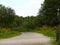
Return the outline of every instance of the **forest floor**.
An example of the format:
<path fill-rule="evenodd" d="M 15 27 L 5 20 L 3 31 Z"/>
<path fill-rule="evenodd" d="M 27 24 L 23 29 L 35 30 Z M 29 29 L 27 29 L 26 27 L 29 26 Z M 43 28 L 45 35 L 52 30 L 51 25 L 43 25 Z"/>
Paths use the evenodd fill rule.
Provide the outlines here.
<path fill-rule="evenodd" d="M 31 32 L 24 32 L 19 36 L 18 36 L 10 38 L 4 39 L 0 39 L 0 45 L 51 45 L 51 38 L 46 36 L 42 34 Z"/>

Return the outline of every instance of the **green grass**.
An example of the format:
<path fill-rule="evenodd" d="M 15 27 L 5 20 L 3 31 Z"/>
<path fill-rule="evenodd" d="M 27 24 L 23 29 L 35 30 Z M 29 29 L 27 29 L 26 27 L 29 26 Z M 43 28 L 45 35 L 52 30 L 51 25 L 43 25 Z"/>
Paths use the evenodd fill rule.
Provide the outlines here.
<path fill-rule="evenodd" d="M 10 31 L 8 32 L 0 32 L 0 39 L 7 38 L 8 38 L 19 35 L 22 33 L 15 31 Z"/>
<path fill-rule="evenodd" d="M 53 45 L 58 45 L 58 41 L 57 43 L 55 39 L 52 41 Z"/>
<path fill-rule="evenodd" d="M 50 29 L 45 29 L 41 28 L 39 29 L 35 29 L 34 32 L 41 33 L 49 37 L 55 38 L 56 36 L 55 31 L 54 30 L 49 28 Z"/>

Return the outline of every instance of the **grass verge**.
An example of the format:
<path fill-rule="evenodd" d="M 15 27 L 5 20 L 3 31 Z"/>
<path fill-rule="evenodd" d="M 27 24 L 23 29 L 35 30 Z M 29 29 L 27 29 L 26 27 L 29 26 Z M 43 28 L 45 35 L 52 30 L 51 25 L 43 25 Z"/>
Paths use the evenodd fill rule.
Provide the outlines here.
<path fill-rule="evenodd" d="M 58 41 L 57 43 L 55 39 L 53 40 L 52 41 L 53 45 L 58 45 Z"/>
<path fill-rule="evenodd" d="M 54 30 L 49 28 L 49 29 L 38 28 L 34 30 L 34 32 L 41 33 L 49 37 L 55 38 L 56 36 L 55 31 Z"/>
<path fill-rule="evenodd" d="M 0 39 L 8 38 L 16 36 L 22 34 L 20 32 L 16 31 L 11 31 L 7 32 L 0 32 Z"/>

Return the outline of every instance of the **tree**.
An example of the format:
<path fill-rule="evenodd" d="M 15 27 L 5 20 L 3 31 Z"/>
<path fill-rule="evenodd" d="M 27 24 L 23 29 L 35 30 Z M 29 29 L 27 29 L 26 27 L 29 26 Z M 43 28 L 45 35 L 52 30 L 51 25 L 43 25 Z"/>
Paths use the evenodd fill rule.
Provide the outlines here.
<path fill-rule="evenodd" d="M 41 15 L 42 16 L 44 24 L 51 26 L 55 26 L 59 24 L 60 24 L 60 20 L 59 16 L 60 17 L 59 15 L 58 17 L 59 19 L 57 20 L 57 9 L 60 8 L 59 4 L 60 5 L 59 1 L 60 2 L 59 0 L 45 0 L 43 4 L 40 6 L 42 6 L 40 10 L 39 9 L 38 17 L 39 15 L 38 19 L 40 17 L 41 19 Z"/>
<path fill-rule="evenodd" d="M 24 17 L 24 22 L 22 23 L 20 28 L 25 31 L 31 31 L 31 29 L 35 29 L 33 28 L 37 27 L 36 17 L 30 16 L 32 17 L 27 16 L 29 17 Z"/>
<path fill-rule="evenodd" d="M 60 10 L 60 4 L 60 0 L 45 0 L 43 4 L 41 10 L 40 8 L 38 15 L 38 19 L 39 17 L 41 21 L 42 18 L 42 23 L 44 23 L 44 25 L 53 26 L 55 26 L 60 25 L 60 14 L 58 16 L 57 13 L 57 9 L 59 8 Z M 57 28 L 56 33 L 56 38 L 58 38 L 60 37 L 59 33 L 60 35 L 60 30 L 59 32 Z M 59 14 L 60 12 L 60 11 L 59 9 Z M 59 41 L 60 39 L 57 40 Z M 41 18 L 41 16 L 42 16 L 42 17 Z"/>
<path fill-rule="evenodd" d="M 0 5 L 0 26 L 3 27 L 10 27 L 13 22 L 15 13 L 13 9 L 6 7 L 2 5 Z"/>

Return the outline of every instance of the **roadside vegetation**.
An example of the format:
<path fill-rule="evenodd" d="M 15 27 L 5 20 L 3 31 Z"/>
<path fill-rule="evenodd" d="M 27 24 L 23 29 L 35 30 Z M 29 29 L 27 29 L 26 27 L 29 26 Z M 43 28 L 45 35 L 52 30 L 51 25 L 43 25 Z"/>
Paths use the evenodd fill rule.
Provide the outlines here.
<path fill-rule="evenodd" d="M 0 31 L 0 39 L 10 38 L 16 36 L 20 35 L 21 33 L 17 31 L 9 31 L 7 29 L 1 29 L 3 30 L 7 30 L 7 31 Z"/>
<path fill-rule="evenodd" d="M 52 39 L 52 44 L 55 45 L 59 45 L 59 44 L 56 40 L 55 38 L 53 41 Z"/>
<path fill-rule="evenodd" d="M 33 31 L 39 33 L 41 33 L 45 35 L 53 38 L 55 43 L 57 41 L 59 45 L 60 43 L 60 25 L 59 27 L 60 23 L 60 14 L 58 16 L 57 13 L 58 12 L 60 13 L 60 10 L 59 11 L 57 9 L 59 8 L 60 9 L 60 3 L 59 4 L 60 0 L 45 0 L 41 6 L 41 10 L 40 8 L 39 11 L 37 15 L 38 16 L 29 16 L 25 17 L 19 16 L 16 15 L 14 10 L 12 8 L 6 7 L 2 5 L 0 5 L 0 38 L 4 38 L 13 37 L 13 36 L 21 34 L 21 32 L 28 32 Z M 46 28 L 46 26 L 47 26 L 47 27 Z M 56 40 L 56 41 L 55 42 L 55 40 Z"/>
<path fill-rule="evenodd" d="M 56 38 L 56 34 L 55 31 L 57 31 L 52 28 L 38 28 L 34 30 L 35 32 L 44 34 L 45 35 L 52 38 Z"/>

